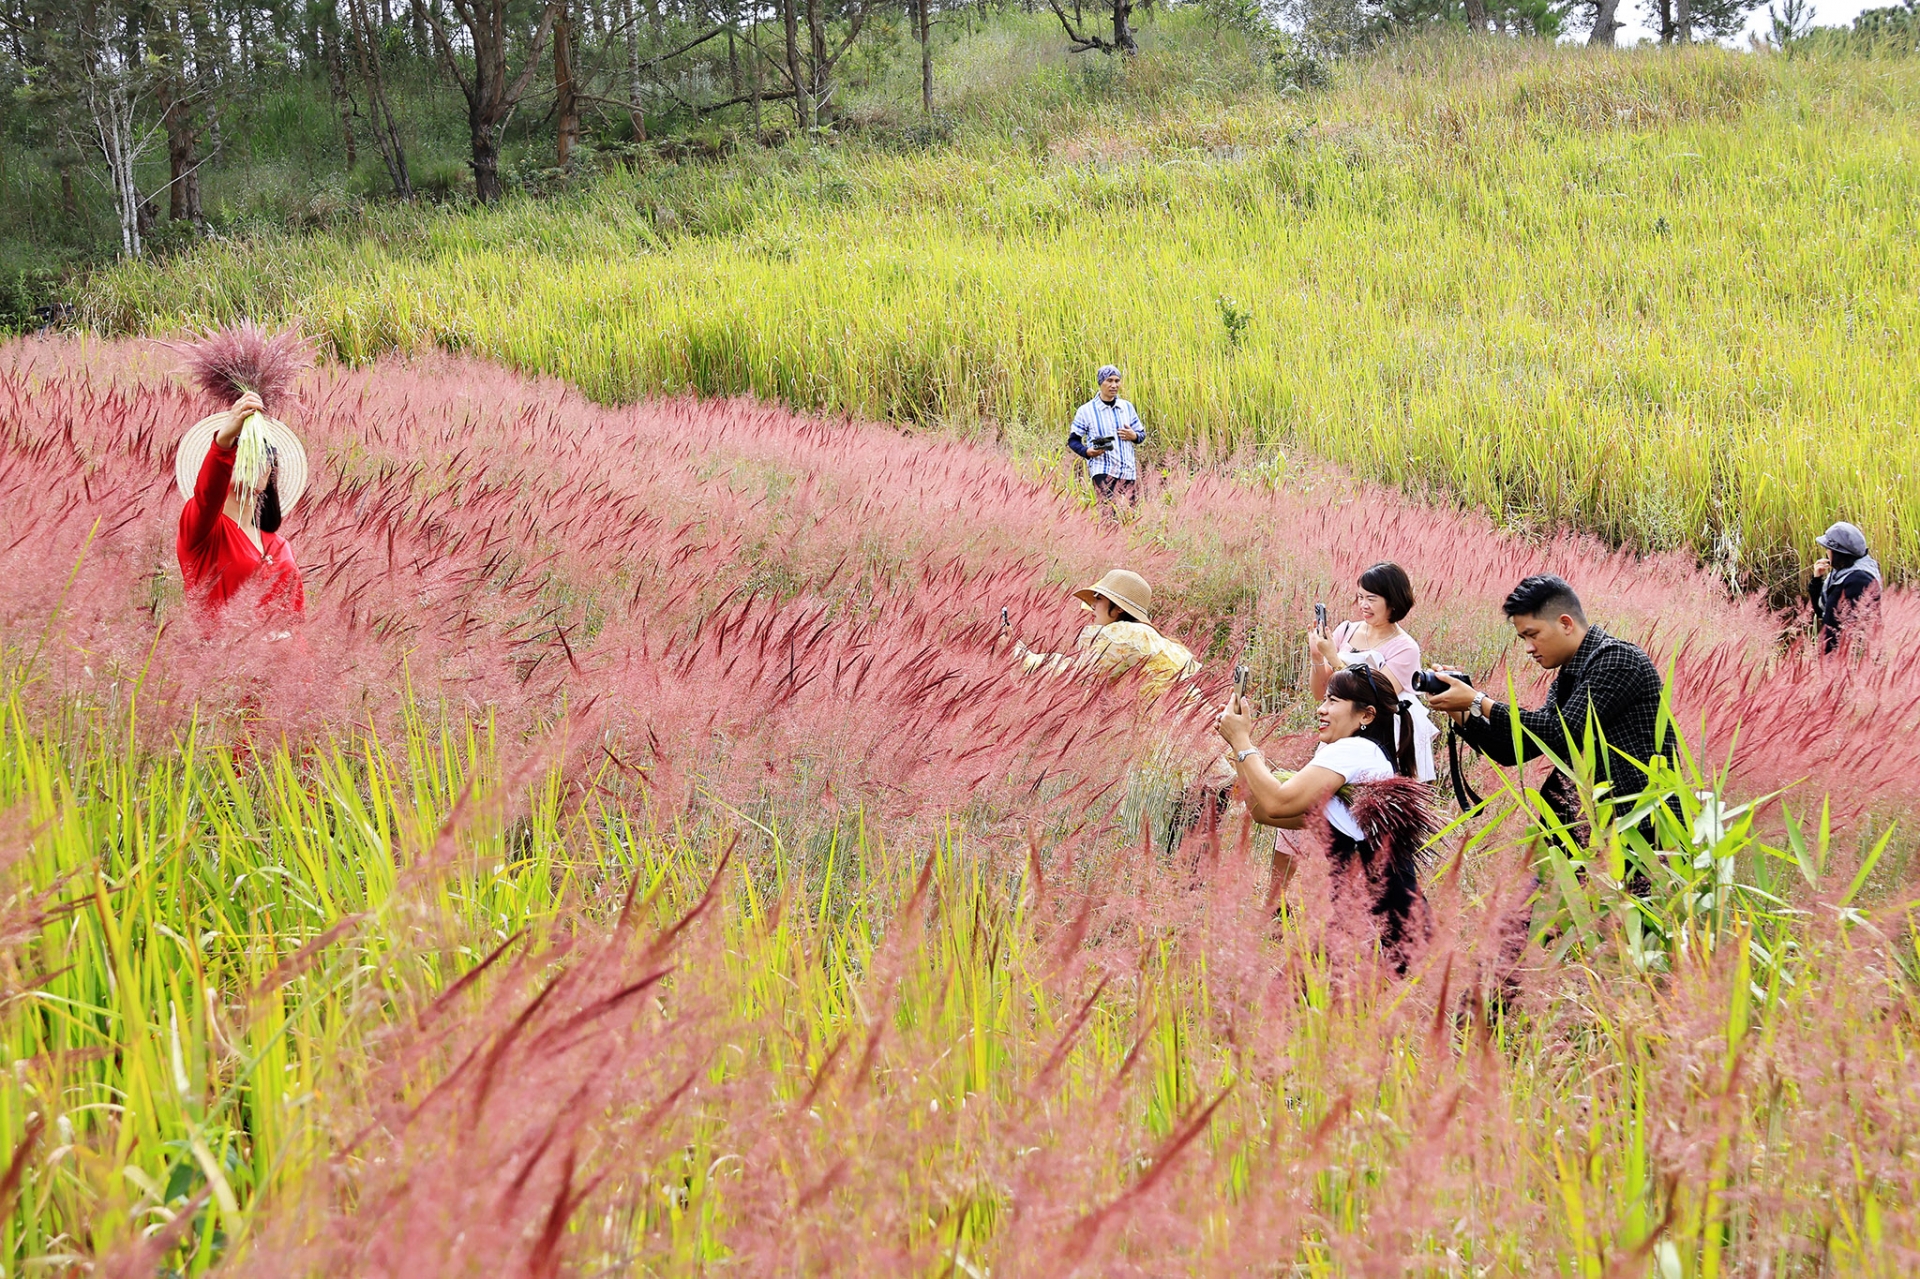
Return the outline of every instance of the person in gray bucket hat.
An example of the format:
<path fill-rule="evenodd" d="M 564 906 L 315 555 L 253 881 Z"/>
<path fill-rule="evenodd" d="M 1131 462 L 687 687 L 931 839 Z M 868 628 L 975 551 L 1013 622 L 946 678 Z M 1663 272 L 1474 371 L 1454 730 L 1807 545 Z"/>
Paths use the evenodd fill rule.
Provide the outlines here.
<path fill-rule="evenodd" d="M 1808 592 L 1819 631 L 1822 652 L 1837 651 L 1845 634 L 1855 646 L 1863 643 L 1879 622 L 1882 585 L 1880 568 L 1869 552 L 1866 536 L 1858 526 L 1845 521 L 1835 523 L 1815 540 L 1825 553 L 1814 563 Z"/>
<path fill-rule="evenodd" d="M 1108 363 L 1097 370 L 1097 395 L 1079 408 L 1069 429 L 1068 448 L 1084 460 L 1103 522 L 1117 522 L 1120 502 L 1132 509 L 1136 499 L 1139 468 L 1135 445 L 1145 440 L 1146 431 L 1134 406 L 1119 395 L 1122 382 L 1121 369 Z"/>

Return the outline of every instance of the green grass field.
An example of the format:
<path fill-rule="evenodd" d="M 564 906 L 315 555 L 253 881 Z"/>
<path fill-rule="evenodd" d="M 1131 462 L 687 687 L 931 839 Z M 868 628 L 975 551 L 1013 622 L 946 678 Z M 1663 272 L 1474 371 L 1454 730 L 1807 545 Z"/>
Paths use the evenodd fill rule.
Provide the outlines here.
<path fill-rule="evenodd" d="M 584 193 L 479 212 L 383 209 L 335 232 L 219 243 L 159 265 L 129 264 L 95 281 L 89 312 L 106 330 L 160 332 L 242 314 L 299 319 L 346 360 L 437 344 L 560 375 L 609 402 L 663 392 L 756 393 L 804 406 L 1004 435 L 1022 449 L 1051 449 L 1102 359 L 1127 367 L 1130 393 L 1170 449 L 1299 448 L 1409 490 L 1448 492 L 1521 528 L 1577 525 L 1634 548 L 1689 547 L 1742 583 L 1784 593 L 1811 554 L 1810 536 L 1837 517 L 1862 524 L 1896 577 L 1920 564 L 1914 422 L 1920 419 L 1920 169 L 1920 62 L 1738 55 L 1711 48 L 1610 53 L 1500 42 L 1430 41 L 1343 67 L 1333 90 L 1303 97 L 1187 70 L 1181 51 L 1207 41 L 1195 18 L 1132 65 L 1025 54 L 991 102 L 957 101 L 953 143 L 906 155 L 859 144 L 749 152 L 719 164 L 612 173 Z"/>
<path fill-rule="evenodd" d="M 36 1157 L 1 1241 L 25 1270 L 102 1261 L 124 1273 L 353 1273 L 370 1256 L 407 1256 L 411 1273 L 468 1274 L 482 1244 L 520 1254 L 554 1174 L 521 1185 L 556 1141 L 595 1207 L 564 1225 L 569 1273 L 689 1274 L 797 1260 L 873 1273 L 1097 1273 L 1123 1266 L 1202 1274 L 1241 1273 L 1249 1249 L 1312 1276 L 1367 1272 L 1366 1258 L 1394 1254 L 1439 1273 L 1572 1274 L 1888 1273 L 1915 1235 L 1901 1102 L 1860 1114 L 1860 1099 L 1901 1088 L 1914 1011 L 1913 944 L 1867 922 L 1794 921 L 1767 903 L 1826 858 L 1826 840 L 1765 849 L 1741 813 L 1695 867 L 1658 871 L 1661 936 L 1608 928 L 1636 913 L 1622 895 L 1563 873 L 1541 917 L 1564 968 L 1535 980 L 1525 1017 L 1447 1001 L 1471 981 L 1467 951 L 1417 984 L 1354 985 L 1311 902 L 1269 923 L 1262 858 L 1216 846 L 1196 864 L 1115 847 L 1022 860 L 949 838 L 901 848 L 855 821 L 809 849 L 725 816 L 664 832 L 607 768 L 585 789 L 508 762 L 488 726 L 409 723 L 400 741 L 360 733 L 304 754 L 239 752 L 194 736 L 151 755 L 129 746 L 133 724 L 29 716 L 15 687 L 0 709 L 0 801 L 36 831 L 0 925 L 9 981 L 0 1034 L 15 1085 L 0 1098 L 0 1145 Z M 1445 915 L 1487 912 L 1512 851 L 1487 838 L 1435 872 L 1432 892 Z M 609 1020 L 636 974 L 669 975 L 640 1013 Z"/>

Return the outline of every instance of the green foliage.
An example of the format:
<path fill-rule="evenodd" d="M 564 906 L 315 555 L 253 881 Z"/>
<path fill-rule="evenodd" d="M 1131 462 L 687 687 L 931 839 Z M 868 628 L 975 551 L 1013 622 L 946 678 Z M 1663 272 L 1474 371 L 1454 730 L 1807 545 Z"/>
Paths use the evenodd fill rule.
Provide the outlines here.
<path fill-rule="evenodd" d="M 1906 4 L 1867 9 L 1856 17 L 1850 33 L 1856 45 L 1869 51 L 1886 54 L 1920 54 L 1920 4 L 1907 0 Z"/>
<path fill-rule="evenodd" d="M 1232 298 L 1223 294 L 1215 298 L 1216 307 L 1219 313 L 1229 346 L 1237 350 L 1241 346 L 1252 317 L 1251 313 L 1243 308 Z"/>
<path fill-rule="evenodd" d="M 63 281 L 58 272 L 44 268 L 14 268 L 0 276 L 0 333 L 18 333 L 29 332 L 63 318 L 63 306 L 60 300 Z"/>

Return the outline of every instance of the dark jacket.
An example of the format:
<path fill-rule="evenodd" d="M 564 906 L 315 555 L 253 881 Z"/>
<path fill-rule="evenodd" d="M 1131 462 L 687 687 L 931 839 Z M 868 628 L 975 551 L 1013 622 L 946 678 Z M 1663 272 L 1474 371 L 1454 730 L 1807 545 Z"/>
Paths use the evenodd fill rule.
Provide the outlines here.
<path fill-rule="evenodd" d="M 1870 556 L 1863 556 L 1844 568 L 1836 567 L 1824 576 L 1812 578 L 1809 585 L 1809 597 L 1819 627 L 1822 652 L 1832 652 L 1838 648 L 1843 631 L 1852 630 L 1856 635 L 1873 627 L 1880 620 L 1881 578 L 1877 562 Z"/>
<path fill-rule="evenodd" d="M 1646 786 L 1645 762 L 1658 752 L 1656 733 L 1663 687 L 1659 672 L 1645 652 L 1632 643 L 1612 637 L 1592 626 L 1573 656 L 1559 668 L 1547 702 L 1537 711 L 1502 705 L 1490 708 L 1488 719 L 1468 715 L 1455 731 L 1483 756 L 1510 767 L 1549 751 L 1564 761 L 1584 742 L 1589 719 L 1605 747 L 1596 763 L 1597 778 L 1610 782 L 1615 797 L 1638 795 Z M 1578 797 L 1569 780 L 1557 772 L 1542 789 L 1542 796 L 1563 820 L 1572 823 L 1578 816 Z M 1519 757 L 1515 757 L 1513 719 L 1521 728 Z"/>

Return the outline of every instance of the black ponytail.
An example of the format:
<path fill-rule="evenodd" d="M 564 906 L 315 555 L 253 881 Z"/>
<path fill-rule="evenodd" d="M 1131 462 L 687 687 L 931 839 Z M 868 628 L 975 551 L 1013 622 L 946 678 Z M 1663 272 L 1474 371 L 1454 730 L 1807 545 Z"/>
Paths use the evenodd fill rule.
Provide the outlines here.
<path fill-rule="evenodd" d="M 1394 699 L 1397 711 L 1395 726 L 1397 741 L 1396 749 L 1388 753 L 1398 775 L 1405 777 L 1416 777 L 1417 769 L 1414 746 L 1414 733 L 1411 709 L 1406 701 L 1396 696 Z"/>
<path fill-rule="evenodd" d="M 268 454 L 269 476 L 261 498 L 257 527 L 264 533 L 276 533 L 283 522 L 277 487 L 278 472 L 276 451 L 269 447 Z"/>

